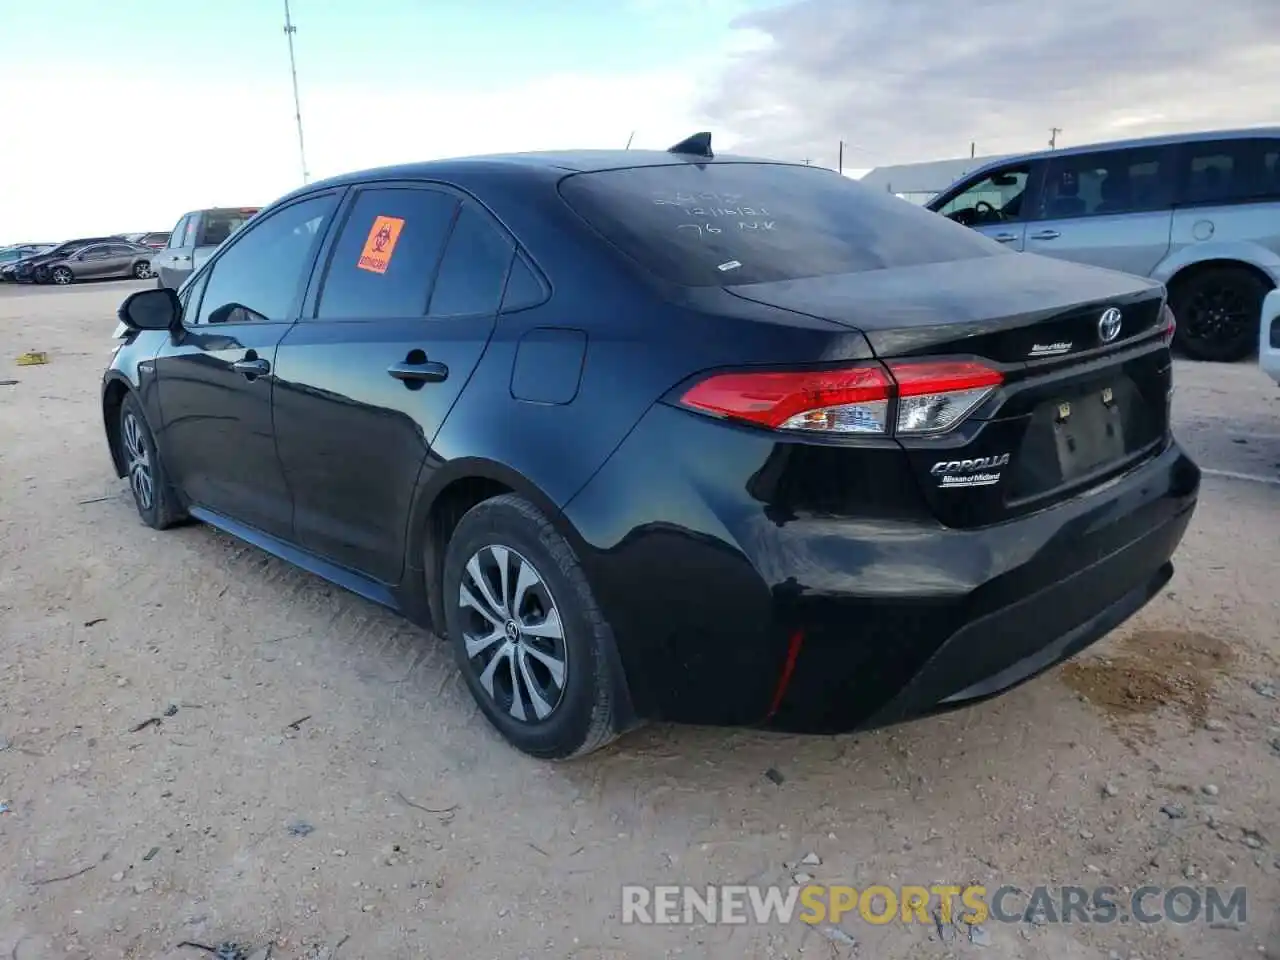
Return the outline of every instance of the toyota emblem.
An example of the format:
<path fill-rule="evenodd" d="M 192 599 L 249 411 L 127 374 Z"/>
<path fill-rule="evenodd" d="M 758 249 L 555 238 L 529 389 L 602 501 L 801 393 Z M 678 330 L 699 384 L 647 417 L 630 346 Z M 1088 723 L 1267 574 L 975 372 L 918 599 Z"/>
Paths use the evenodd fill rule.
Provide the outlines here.
<path fill-rule="evenodd" d="M 1112 307 L 1104 311 L 1100 316 L 1097 327 L 1099 338 L 1103 343 L 1109 343 L 1115 340 L 1121 331 L 1122 321 L 1122 315 L 1119 309 Z"/>

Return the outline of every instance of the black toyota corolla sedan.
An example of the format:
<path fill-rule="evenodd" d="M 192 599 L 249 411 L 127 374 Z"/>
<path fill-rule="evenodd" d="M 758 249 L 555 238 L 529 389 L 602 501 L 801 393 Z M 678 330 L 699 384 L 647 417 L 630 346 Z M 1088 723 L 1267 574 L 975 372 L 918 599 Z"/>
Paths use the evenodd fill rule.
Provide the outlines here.
<path fill-rule="evenodd" d="M 929 212 L 820 168 L 713 156 L 705 134 L 663 152 L 577 152 L 480 157 L 373 170 L 310 185 L 276 202 L 221 247 L 179 290 L 140 290 L 120 307 L 119 347 L 103 379 L 102 406 L 111 456 L 145 523 L 163 529 L 190 517 L 217 527 L 448 636 L 466 681 L 489 721 L 517 748 L 544 759 L 585 754 L 647 719 L 827 733 L 887 724 L 996 695 L 1074 654 L 1132 616 L 1164 586 L 1197 498 L 1200 473 L 1169 433 L 1172 319 L 1162 286 L 1143 279 L 1015 252 Z"/>

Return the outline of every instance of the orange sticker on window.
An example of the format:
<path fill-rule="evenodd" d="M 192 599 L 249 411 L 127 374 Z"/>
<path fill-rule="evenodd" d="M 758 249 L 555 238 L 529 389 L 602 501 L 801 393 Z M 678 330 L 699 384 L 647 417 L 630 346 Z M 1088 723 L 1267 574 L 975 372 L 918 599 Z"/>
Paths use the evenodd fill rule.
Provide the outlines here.
<path fill-rule="evenodd" d="M 379 215 L 375 218 L 358 261 L 356 267 L 375 273 L 385 273 L 388 267 L 404 223 L 403 219 Z"/>

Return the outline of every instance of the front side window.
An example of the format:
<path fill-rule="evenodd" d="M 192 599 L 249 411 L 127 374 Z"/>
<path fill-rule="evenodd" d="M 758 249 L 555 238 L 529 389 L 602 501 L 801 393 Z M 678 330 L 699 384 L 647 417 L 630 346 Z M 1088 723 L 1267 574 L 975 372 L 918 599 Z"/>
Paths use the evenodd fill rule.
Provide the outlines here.
<path fill-rule="evenodd" d="M 186 234 L 186 227 L 190 217 L 184 216 L 178 222 L 169 237 L 167 244 L 168 248 L 181 248 Z"/>
<path fill-rule="evenodd" d="M 963 225 L 972 227 L 1021 220 L 1023 215 L 1023 201 L 1030 173 L 1029 163 L 1018 166 L 1003 168 L 979 179 L 937 209 L 939 213 Z"/>
<path fill-rule="evenodd" d="M 1111 214 L 1122 214 L 1157 210 L 1167 206 L 1169 201 L 1166 179 L 1168 175 L 1163 148 L 1140 148 L 1090 154 L 1049 157 L 1039 210 L 1040 219 L 1064 219 Z"/>
<path fill-rule="evenodd" d="M 98 259 L 108 255 L 109 249 L 108 245 L 94 245 L 83 248 L 76 255 L 82 259 Z"/>
<path fill-rule="evenodd" d="M 274 213 L 240 237 L 212 265 L 196 319 L 196 324 L 291 321 L 297 296 L 313 262 L 315 251 L 324 227 L 333 213 L 337 201 L 334 195 L 326 194 L 296 202 Z"/>
<path fill-rule="evenodd" d="M 574 174 L 561 181 L 560 195 L 596 232 L 655 275 L 685 286 L 727 286 L 859 272 L 1013 254 L 993 241 L 924 209 L 821 168 L 769 163 L 715 162 L 703 164 L 683 163 Z"/>
<path fill-rule="evenodd" d="M 362 190 L 357 196 L 329 256 L 328 268 L 317 306 L 317 318 L 329 320 L 362 320 L 425 317 L 432 283 L 459 204 L 454 196 L 436 189 L 388 187 Z"/>

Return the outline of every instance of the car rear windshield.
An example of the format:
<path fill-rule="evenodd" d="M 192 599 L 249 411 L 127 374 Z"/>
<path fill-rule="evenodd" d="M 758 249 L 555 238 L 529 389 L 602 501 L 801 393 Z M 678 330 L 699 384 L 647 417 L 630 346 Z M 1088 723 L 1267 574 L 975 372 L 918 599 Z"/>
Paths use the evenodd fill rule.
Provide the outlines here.
<path fill-rule="evenodd" d="M 218 245 L 239 229 L 256 213 L 256 209 L 245 208 L 243 209 L 222 209 L 210 210 L 205 213 L 202 238 L 197 241 L 199 245 Z"/>
<path fill-rule="evenodd" d="M 726 286 L 859 272 L 1005 254 L 1007 250 L 982 235 L 889 194 L 876 192 L 830 170 L 792 165 L 722 161 L 706 164 L 685 163 L 574 174 L 561 181 L 560 192 L 565 201 L 600 234 L 654 274 L 684 286 Z"/>

